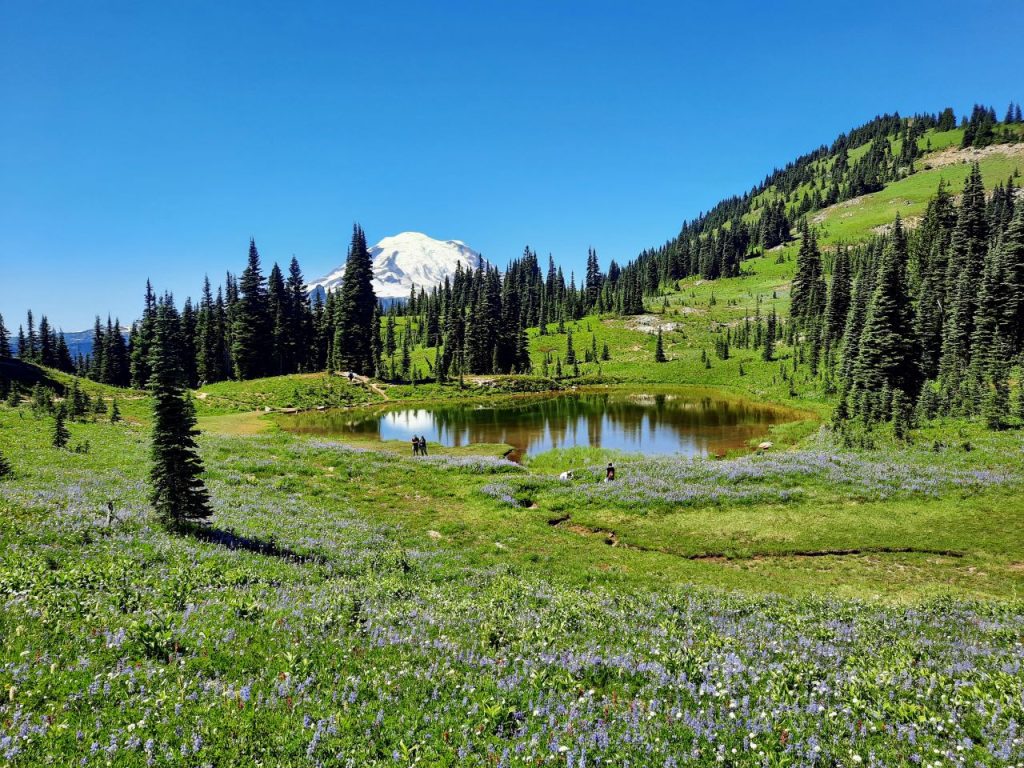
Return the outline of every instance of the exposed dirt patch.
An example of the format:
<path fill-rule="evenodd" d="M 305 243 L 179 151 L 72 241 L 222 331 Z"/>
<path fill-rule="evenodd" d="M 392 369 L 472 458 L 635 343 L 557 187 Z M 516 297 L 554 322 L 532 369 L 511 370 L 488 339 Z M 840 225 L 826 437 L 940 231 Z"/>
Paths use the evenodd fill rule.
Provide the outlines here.
<path fill-rule="evenodd" d="M 676 322 L 664 321 L 659 317 L 654 315 L 639 315 L 630 317 L 626 322 L 626 327 L 631 330 L 653 335 L 660 331 L 665 332 L 670 332 L 675 330 L 677 326 Z"/>
<path fill-rule="evenodd" d="M 926 156 L 918 161 L 919 167 L 923 168 L 927 166 L 934 168 L 964 163 L 972 163 L 994 155 L 1004 155 L 1024 159 L 1024 143 L 993 145 L 979 149 L 971 148 L 962 149 L 958 147 L 950 147 Z"/>
<path fill-rule="evenodd" d="M 910 216 L 902 219 L 902 225 L 905 230 L 911 230 L 917 228 L 923 219 L 923 216 Z M 882 235 L 887 234 L 892 231 L 894 223 L 888 223 L 873 227 L 871 231 L 876 234 Z"/>

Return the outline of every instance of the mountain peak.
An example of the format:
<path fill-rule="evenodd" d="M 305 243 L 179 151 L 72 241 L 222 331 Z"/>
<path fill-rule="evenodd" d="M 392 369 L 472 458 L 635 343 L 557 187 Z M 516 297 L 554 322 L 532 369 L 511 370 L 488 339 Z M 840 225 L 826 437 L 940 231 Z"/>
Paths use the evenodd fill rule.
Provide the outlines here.
<path fill-rule="evenodd" d="M 382 239 L 370 249 L 374 275 L 373 286 L 378 298 L 391 299 L 408 297 L 413 286 L 427 290 L 442 284 L 446 277 L 453 276 L 458 265 L 474 270 L 484 261 L 480 254 L 459 240 L 439 240 L 418 232 L 403 232 Z M 308 290 L 334 290 L 341 286 L 345 269 L 343 264 L 327 275 L 307 286 Z"/>

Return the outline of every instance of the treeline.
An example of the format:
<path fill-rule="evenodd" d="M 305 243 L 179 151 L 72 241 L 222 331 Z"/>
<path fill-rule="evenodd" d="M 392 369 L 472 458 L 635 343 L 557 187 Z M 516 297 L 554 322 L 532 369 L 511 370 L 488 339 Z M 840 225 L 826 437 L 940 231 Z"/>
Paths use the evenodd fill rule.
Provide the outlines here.
<path fill-rule="evenodd" d="M 414 289 L 406 303 L 390 305 L 384 317 L 380 377 L 410 381 L 427 376 L 443 381 L 467 374 L 504 374 L 532 372 L 527 329 L 537 327 L 539 334 L 566 333 L 566 324 L 592 313 L 633 314 L 643 312 L 642 287 L 631 279 L 622 280 L 620 267 L 612 260 L 606 273 L 601 270 L 595 250 L 589 249 L 585 274 L 579 286 L 573 273 L 567 278 L 549 255 L 545 271 L 536 253 L 527 246 L 522 256 L 512 261 L 503 274 L 495 266 L 480 264 L 476 270 L 463 270 L 459 264 L 453 277 L 429 291 Z M 426 372 L 411 366 L 411 350 L 418 345 L 435 348 L 434 360 L 428 360 Z M 566 360 L 566 365 L 575 366 L 576 360 Z"/>
<path fill-rule="evenodd" d="M 1009 392 L 1010 369 L 1020 362 L 1024 346 L 1024 208 L 1012 179 L 986 196 L 979 167 L 975 164 L 965 182 L 959 207 L 943 181 L 918 227 L 908 234 L 898 215 L 889 232 L 857 248 L 838 247 L 831 258 L 831 277 L 826 286 L 824 259 L 812 230 L 804 226 L 792 287 L 788 338 L 795 348 L 794 364 L 802 364 L 839 394 L 836 423 L 858 420 L 866 425 L 891 420 L 904 432 L 916 420 L 937 415 L 983 415 L 990 428 L 1005 427 L 1012 414 Z"/>
<path fill-rule="evenodd" d="M 174 350 L 180 359 L 184 384 L 190 388 L 228 379 L 246 379 L 328 369 L 343 369 L 373 376 L 376 357 L 373 350 L 377 303 L 371 286 L 372 270 L 364 233 L 355 227 L 347 259 L 349 277 L 342 289 L 328 296 L 327 302 L 310 301 L 299 262 L 293 257 L 289 263 L 287 277 L 276 262 L 266 277 L 256 244 L 251 239 L 245 268 L 239 277 L 229 272 L 224 283 L 214 291 L 207 276 L 198 304 L 188 297 L 168 322 L 176 325 Z M 158 296 L 147 281 L 141 318 L 132 325 L 126 345 L 117 326 L 95 324 L 93 350 L 82 373 L 98 381 L 119 386 L 147 387 L 152 376 L 152 353 L 161 305 L 174 303 L 173 295 Z"/>
<path fill-rule="evenodd" d="M 27 313 L 26 323 L 19 326 L 16 343 L 16 349 L 12 349 L 10 334 L 4 323 L 2 315 L 0 315 L 0 358 L 11 358 L 15 351 L 19 359 L 71 373 L 75 372 L 76 368 L 62 332 L 52 326 L 45 315 L 41 316 L 37 330 L 33 313 L 30 309 Z"/>

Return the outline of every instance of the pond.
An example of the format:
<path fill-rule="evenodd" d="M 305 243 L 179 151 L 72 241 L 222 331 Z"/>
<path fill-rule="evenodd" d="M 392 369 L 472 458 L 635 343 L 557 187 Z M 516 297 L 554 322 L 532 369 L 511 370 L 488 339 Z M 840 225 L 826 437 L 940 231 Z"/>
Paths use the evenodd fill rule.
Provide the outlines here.
<path fill-rule="evenodd" d="M 425 405 L 396 405 L 376 410 L 309 412 L 281 418 L 282 427 L 295 433 L 343 436 L 410 442 L 413 435 L 425 436 L 428 443 L 449 446 L 463 446 L 476 443 L 503 443 L 513 446 L 512 460 L 519 460 L 524 454 L 538 454 L 553 448 L 596 447 L 649 454 L 679 454 L 687 456 L 723 455 L 730 450 L 747 447 L 752 439 L 767 435 L 769 425 L 795 420 L 800 416 L 789 409 L 701 392 L 697 393 L 583 392 L 520 399 L 494 406 L 468 402 L 457 403 L 443 402 Z"/>

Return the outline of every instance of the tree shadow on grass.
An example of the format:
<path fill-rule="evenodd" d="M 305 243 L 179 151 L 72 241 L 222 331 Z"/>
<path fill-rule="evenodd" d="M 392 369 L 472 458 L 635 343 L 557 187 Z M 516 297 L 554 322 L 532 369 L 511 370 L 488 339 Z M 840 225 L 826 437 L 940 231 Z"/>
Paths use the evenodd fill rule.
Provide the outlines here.
<path fill-rule="evenodd" d="M 266 539 L 238 534 L 232 529 L 225 529 L 209 526 L 194 525 L 187 528 L 184 532 L 200 540 L 222 546 L 232 550 L 240 550 L 262 555 L 280 558 L 292 562 L 302 564 L 324 564 L 328 562 L 326 557 L 316 552 L 300 552 L 278 543 L 273 537 Z"/>

